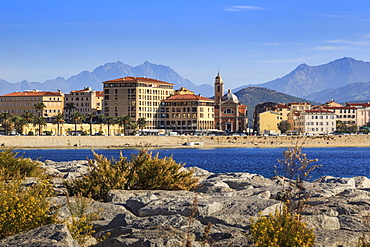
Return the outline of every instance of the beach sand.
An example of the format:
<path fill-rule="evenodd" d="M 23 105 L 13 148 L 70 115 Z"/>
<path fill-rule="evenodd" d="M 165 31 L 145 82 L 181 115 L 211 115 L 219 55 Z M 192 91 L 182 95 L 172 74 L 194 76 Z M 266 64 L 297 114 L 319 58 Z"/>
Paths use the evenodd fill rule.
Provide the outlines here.
<path fill-rule="evenodd" d="M 370 147 L 370 135 L 334 135 L 330 136 L 0 136 L 0 145 L 4 148 L 90 148 L 94 149 L 99 148 L 141 148 L 145 147 L 150 148 L 211 148 L 243 147 L 247 148 L 254 147 L 263 148 L 292 147 L 296 145 L 307 147 Z M 195 146 L 187 146 L 186 143 L 193 143 Z"/>

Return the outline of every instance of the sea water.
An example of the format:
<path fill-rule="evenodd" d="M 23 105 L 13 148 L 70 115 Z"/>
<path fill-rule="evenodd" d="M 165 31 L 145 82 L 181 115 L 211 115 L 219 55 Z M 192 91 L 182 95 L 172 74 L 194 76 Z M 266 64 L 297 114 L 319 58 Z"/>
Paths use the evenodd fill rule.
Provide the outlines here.
<path fill-rule="evenodd" d="M 283 159 L 283 152 L 287 148 L 218 148 L 214 149 L 190 148 L 183 148 L 179 149 L 148 149 L 154 154 L 159 153 L 159 157 L 171 156 L 178 162 L 185 163 L 186 168 L 195 166 L 215 173 L 240 172 L 245 172 L 259 174 L 265 177 L 271 177 L 277 174 L 274 173 L 278 164 L 278 159 Z M 366 176 L 370 178 L 370 148 L 339 147 L 335 148 L 303 148 L 302 152 L 306 154 L 308 159 L 317 159 L 319 161 L 311 164 L 320 165 L 323 167 L 318 168 L 311 174 L 313 179 L 323 176 L 345 177 L 362 176 Z M 92 149 L 21 149 L 16 151 L 21 155 L 42 161 L 48 160 L 59 161 L 84 160 L 93 158 Z M 118 158 L 120 153 L 125 156 L 131 156 L 132 153 L 138 154 L 139 149 L 96 149 L 95 152 L 110 157 Z"/>

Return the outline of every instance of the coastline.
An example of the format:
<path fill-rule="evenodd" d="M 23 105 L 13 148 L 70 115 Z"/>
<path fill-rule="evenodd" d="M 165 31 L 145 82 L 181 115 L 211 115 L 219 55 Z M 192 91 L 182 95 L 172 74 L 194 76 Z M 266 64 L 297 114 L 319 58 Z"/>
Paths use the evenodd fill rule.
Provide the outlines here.
<path fill-rule="evenodd" d="M 166 148 L 164 149 L 178 148 L 270 148 L 292 147 L 297 145 L 305 147 L 370 147 L 370 135 L 335 135 L 331 136 L 0 136 L 0 147 L 5 148 L 38 149 L 62 148 L 61 149 L 103 149 L 146 148 Z M 202 145 L 187 146 L 186 142 L 202 143 Z"/>

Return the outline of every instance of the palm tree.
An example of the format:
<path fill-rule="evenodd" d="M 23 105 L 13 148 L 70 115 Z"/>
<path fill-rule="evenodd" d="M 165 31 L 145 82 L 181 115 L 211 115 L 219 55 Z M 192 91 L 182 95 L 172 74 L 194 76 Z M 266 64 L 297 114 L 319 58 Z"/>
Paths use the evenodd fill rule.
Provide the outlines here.
<path fill-rule="evenodd" d="M 46 120 L 44 117 L 39 116 L 35 116 L 33 120 L 33 124 L 34 126 L 38 126 L 39 128 L 39 136 L 41 136 L 42 131 L 42 127 L 46 126 L 47 125 Z"/>
<path fill-rule="evenodd" d="M 53 123 L 56 124 L 57 124 L 57 134 L 59 137 L 60 132 L 59 134 L 59 126 L 60 124 L 64 124 L 65 120 L 64 121 L 65 116 L 61 113 L 59 113 L 53 116 Z"/>
<path fill-rule="evenodd" d="M 68 113 L 68 123 L 72 122 L 71 121 L 71 111 L 75 109 L 76 109 L 76 108 L 73 102 L 70 102 L 66 103 L 64 108 Z"/>
<path fill-rule="evenodd" d="M 34 118 L 34 114 L 32 112 L 28 111 L 23 113 L 20 115 L 20 116 L 24 118 L 25 120 L 26 118 L 27 123 L 32 123 L 32 122 Z"/>
<path fill-rule="evenodd" d="M 145 118 L 143 117 L 144 118 L 139 118 L 137 121 L 137 125 L 141 131 L 141 134 L 143 134 L 143 128 L 145 128 L 147 123 Z"/>
<path fill-rule="evenodd" d="M 39 117 L 43 117 L 42 112 L 43 114 L 43 112 L 46 107 L 46 105 L 42 102 L 37 102 L 39 103 L 35 103 L 34 106 L 33 106 L 37 113 L 38 111 L 39 113 Z"/>
<path fill-rule="evenodd" d="M 105 117 L 104 121 L 105 125 L 106 123 L 108 127 L 108 136 L 110 136 L 110 125 L 113 125 L 117 123 L 117 122 L 116 118 L 108 116 L 109 117 Z"/>
<path fill-rule="evenodd" d="M 92 135 L 92 125 L 93 119 L 97 116 L 93 113 L 89 113 L 88 115 L 87 113 L 87 119 L 89 120 L 90 128 L 90 135 Z"/>
<path fill-rule="evenodd" d="M 22 134 L 23 134 L 23 128 L 24 126 L 28 126 L 28 122 L 27 119 L 24 118 L 20 116 L 15 116 L 12 118 L 12 122 L 14 123 L 15 130 L 16 128 L 17 133 Z"/>
<path fill-rule="evenodd" d="M 85 116 L 81 113 L 77 111 L 75 112 L 71 115 L 70 116 L 70 120 L 74 125 L 75 123 L 75 135 L 77 135 L 77 124 L 81 124 L 82 122 L 85 118 Z"/>
<path fill-rule="evenodd" d="M 126 115 L 118 117 L 117 118 L 117 122 L 120 127 L 124 127 L 124 133 L 125 137 L 127 135 L 127 131 L 126 130 L 130 121 L 131 121 L 130 116 Z"/>
<path fill-rule="evenodd" d="M 2 125 L 4 128 L 5 134 L 8 135 L 8 131 L 10 127 L 12 116 L 13 118 L 13 115 L 7 112 L 3 112 L 1 113 L 0 114 L 0 121 Z"/>

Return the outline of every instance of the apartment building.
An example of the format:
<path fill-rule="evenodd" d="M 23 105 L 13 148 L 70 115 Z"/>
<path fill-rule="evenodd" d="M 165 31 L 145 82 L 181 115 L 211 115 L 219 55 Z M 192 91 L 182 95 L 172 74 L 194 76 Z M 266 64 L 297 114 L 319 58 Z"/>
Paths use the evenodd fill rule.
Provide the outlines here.
<path fill-rule="evenodd" d="M 136 121 L 140 118 L 145 118 L 147 122 L 146 128 L 151 129 L 155 129 L 158 125 L 158 111 L 161 101 L 174 94 L 173 88 L 174 84 L 154 79 L 142 77 L 125 77 L 117 79 L 103 82 L 104 94 L 104 115 L 113 117 L 126 115 L 130 116 L 133 121 Z"/>
<path fill-rule="evenodd" d="M 174 95 L 169 97 L 161 102 L 158 115 L 159 119 L 158 124 L 158 129 L 170 129 L 182 133 L 195 133 L 195 132 L 214 128 L 214 100 L 199 95 L 195 95 L 192 91 L 182 88 L 180 90 L 176 90 Z"/>
<path fill-rule="evenodd" d="M 357 109 L 356 107 L 346 106 L 322 106 L 322 108 L 335 113 L 336 115 L 336 120 L 338 120 L 344 123 L 345 124 L 356 124 L 357 122 L 356 115 L 357 117 Z"/>
<path fill-rule="evenodd" d="M 309 110 L 305 110 L 298 113 L 295 123 L 296 128 L 300 133 L 305 134 L 310 134 L 314 135 L 321 134 L 327 134 L 332 133 L 336 131 L 336 114 L 332 111 L 324 109 L 313 109 Z"/>
<path fill-rule="evenodd" d="M 282 117 L 279 112 L 273 111 L 267 111 L 260 113 L 258 116 L 258 128 L 257 130 L 259 134 L 280 134 L 281 132 L 278 127 L 278 125 L 282 120 L 283 122 Z"/>
<path fill-rule="evenodd" d="M 102 114 L 103 95 L 103 91 L 95 91 L 90 87 L 86 87 L 82 90 L 74 90 L 69 93 L 70 94 L 65 94 L 65 104 L 69 103 L 73 103 L 75 107 L 75 109 L 71 112 L 76 111 L 77 111 L 87 116 L 90 112 L 91 113 L 98 115 Z"/>
<path fill-rule="evenodd" d="M 56 92 L 46 91 L 28 90 L 30 91 L 19 92 L 15 92 L 7 94 L 0 96 L 0 112 L 7 112 L 18 116 L 25 112 L 31 112 L 36 115 L 38 113 L 34 107 L 35 103 L 43 103 L 46 107 L 43 113 L 43 117 L 52 117 L 57 114 L 64 112 L 64 94 L 59 91 Z"/>
<path fill-rule="evenodd" d="M 362 127 L 366 125 L 370 122 L 370 103 L 368 102 L 366 103 L 346 103 L 346 106 L 353 107 L 357 108 L 355 120 L 356 118 L 356 124 L 358 127 Z"/>

